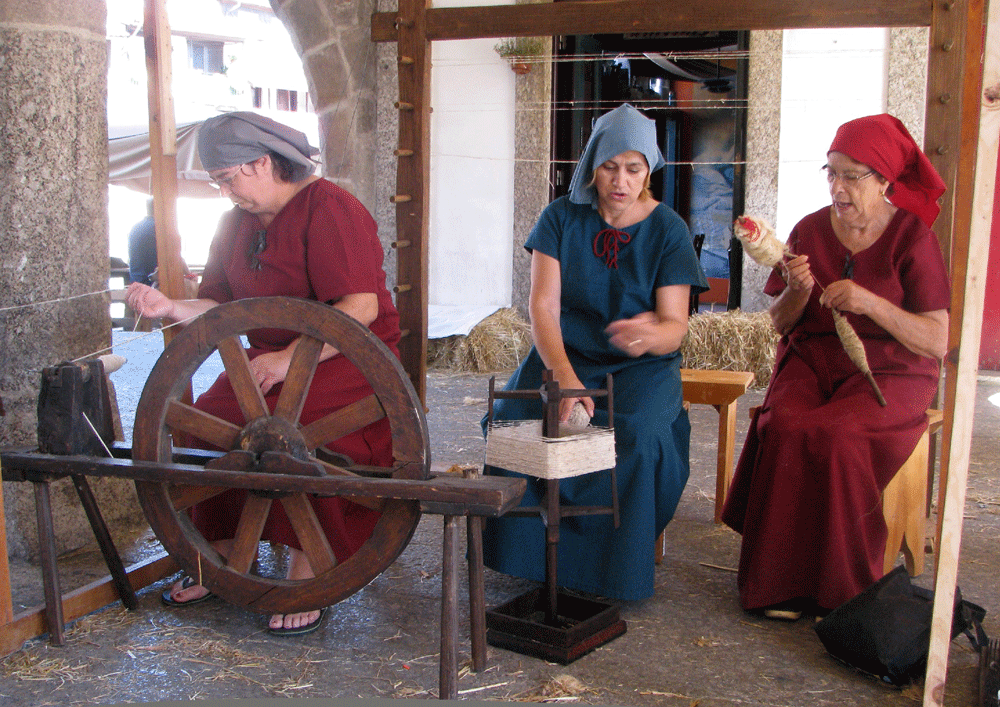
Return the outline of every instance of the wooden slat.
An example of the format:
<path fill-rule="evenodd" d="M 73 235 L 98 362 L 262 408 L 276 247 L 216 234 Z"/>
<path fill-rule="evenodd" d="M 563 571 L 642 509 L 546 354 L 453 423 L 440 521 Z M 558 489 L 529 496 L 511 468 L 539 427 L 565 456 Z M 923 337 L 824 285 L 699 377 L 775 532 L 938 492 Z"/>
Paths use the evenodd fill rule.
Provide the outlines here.
<path fill-rule="evenodd" d="M 426 502 L 450 510 L 432 511 L 460 515 L 466 514 L 492 516 L 500 515 L 518 501 L 524 490 L 524 479 L 500 477 L 487 477 L 471 480 L 450 476 L 423 480 L 400 478 L 380 478 L 333 476 L 322 477 L 206 469 L 198 466 L 117 459 L 53 455 L 28 452 L 5 452 L 0 452 L 6 468 L 5 475 L 13 476 L 17 469 L 25 469 L 24 477 L 36 475 L 54 478 L 76 474 L 125 478 L 150 482 L 197 486 L 209 486 L 345 496 L 370 496 Z"/>
<path fill-rule="evenodd" d="M 397 42 L 398 56 L 407 58 L 408 63 L 398 62 L 399 102 L 414 107 L 399 114 L 398 147 L 412 153 L 397 159 L 396 193 L 409 196 L 409 201 L 396 201 L 397 242 L 408 241 L 409 247 L 397 249 L 397 284 L 410 286 L 408 290 L 397 295 L 396 305 L 399 312 L 401 329 L 409 331 L 399 344 L 400 359 L 421 401 L 426 402 L 427 323 L 429 272 L 429 220 L 430 88 L 431 49 L 427 38 L 423 17 L 430 0 L 399 0 L 399 14 L 407 18 L 412 24 L 392 33 L 392 40 Z"/>
<path fill-rule="evenodd" d="M 312 449 L 328 444 L 365 427 L 385 417 L 385 413 L 377 397 L 373 394 L 364 398 L 319 419 L 301 429 L 307 448 Z"/>
<path fill-rule="evenodd" d="M 966 17 L 970 11 L 982 17 L 982 0 L 949 0 L 933 3 L 933 19 L 929 36 L 924 148 L 930 160 L 949 188 L 941 200 L 941 211 L 933 227 L 941 243 L 947 265 L 952 260 L 954 200 L 956 195 L 955 180 L 957 176 L 961 147 L 961 130 L 957 129 L 962 119 L 963 93 L 967 91 L 978 93 L 979 71 L 964 73 L 962 49 L 966 38 Z M 961 312 L 952 309 L 952 330 L 957 338 L 956 328 L 961 319 Z M 959 240 L 964 241 L 967 230 L 959 230 L 964 235 Z M 958 260 L 964 264 L 961 253 Z"/>
<path fill-rule="evenodd" d="M 268 517 L 272 502 L 270 498 L 248 494 L 236 531 L 232 548 L 227 559 L 227 567 L 238 573 L 245 574 L 249 572 L 258 552 L 258 548 L 263 529 Z"/>
<path fill-rule="evenodd" d="M 250 370 L 247 352 L 243 347 L 239 337 L 229 337 L 218 341 L 218 350 L 238 402 L 247 423 L 269 413 L 258 383 Z"/>
<path fill-rule="evenodd" d="M 902 0 L 897 3 L 859 3 L 854 0 L 826 0 L 822 2 L 802 2 L 798 0 L 670 0 L 589 0 L 585 2 L 471 7 L 431 8 L 426 13 L 426 37 L 431 40 L 516 36 L 624 33 L 666 31 L 747 30 L 823 27 L 868 27 L 929 26 L 931 22 L 931 3 L 926 0 Z M 372 41 L 396 41 L 399 34 L 396 28 L 397 18 L 412 19 L 405 2 L 401 2 L 399 11 L 374 14 L 372 22 Z"/>
<path fill-rule="evenodd" d="M 313 572 L 317 576 L 321 575 L 336 566 L 337 561 L 332 549 L 309 500 L 301 493 L 280 499 L 286 514 L 295 532 L 304 553 L 307 557 Z"/>
<path fill-rule="evenodd" d="M 166 0 L 145 0 L 143 29 L 148 85 L 149 130 L 151 166 L 151 192 L 154 202 L 153 214 L 156 225 L 156 242 L 160 286 L 166 295 L 173 299 L 184 299 L 183 276 L 180 254 L 181 244 L 176 218 L 177 185 L 176 170 L 176 129 L 171 84 L 171 39 L 166 10 Z M 163 333 L 165 343 L 169 343 L 174 334 L 174 328 L 164 328 Z"/>
<path fill-rule="evenodd" d="M 202 441 L 212 444 L 224 450 L 232 449 L 241 428 L 228 422 L 183 403 L 176 401 L 171 401 L 166 412 L 166 424 L 173 430 L 187 433 Z"/>
<path fill-rule="evenodd" d="M 65 621 L 70 622 L 119 600 L 113 579 L 108 576 L 63 595 L 63 613 Z M 20 613 L 9 623 L 0 625 L 0 656 L 5 656 L 20 649 L 24 642 L 47 632 L 44 605 L 39 605 Z M 139 590 L 179 569 L 175 561 L 165 554 L 129 566 L 126 571 L 129 580 L 135 590 Z"/>
<path fill-rule="evenodd" d="M 294 351 L 284 383 L 275 408 L 274 415 L 296 424 L 301 414 L 309 388 L 316 370 L 324 344 L 321 340 L 307 336 L 302 336 L 299 340 Z"/>
<path fill-rule="evenodd" d="M 955 211 L 957 224 L 967 217 L 970 225 L 965 259 L 953 261 L 953 273 L 961 262 L 963 277 L 954 281 L 954 287 L 964 296 L 959 335 L 956 358 L 949 356 L 954 365 L 949 365 L 946 378 L 946 400 L 942 468 L 947 467 L 947 481 L 943 483 L 942 517 L 937 546 L 938 553 L 931 635 L 923 698 L 924 707 L 942 707 L 944 699 L 956 582 L 957 578 L 974 413 L 975 396 L 966 394 L 959 396 L 958 391 L 975 391 L 976 383 L 995 192 L 995 181 L 1000 137 L 1000 2 L 989 5 L 985 33 L 979 30 L 984 15 L 969 10 L 964 74 L 980 73 L 981 81 L 976 93 L 966 92 L 963 97 L 964 107 L 976 107 L 977 119 L 962 126 L 963 131 L 972 130 L 976 136 L 975 163 L 961 160 L 956 185 Z"/>

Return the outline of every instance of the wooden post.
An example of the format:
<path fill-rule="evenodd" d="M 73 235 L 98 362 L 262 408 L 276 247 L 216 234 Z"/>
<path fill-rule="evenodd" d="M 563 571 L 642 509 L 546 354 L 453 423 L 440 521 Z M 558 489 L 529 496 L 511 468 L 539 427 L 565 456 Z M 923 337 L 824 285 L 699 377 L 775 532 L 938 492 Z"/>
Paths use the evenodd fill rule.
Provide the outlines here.
<path fill-rule="evenodd" d="M 932 628 L 923 700 L 924 707 L 942 707 L 944 699 L 955 590 L 957 578 L 974 411 L 974 396 L 965 394 L 958 399 L 957 390 L 975 391 L 993 210 L 998 152 L 1000 148 L 1000 4 L 992 2 L 987 11 L 986 33 L 981 32 L 977 16 L 970 13 L 966 49 L 966 76 L 974 71 L 981 55 L 983 62 L 978 90 L 963 97 L 963 104 L 979 115 L 969 128 L 978 133 L 975 165 L 962 159 L 956 181 L 955 220 L 959 224 L 968 212 L 968 240 L 956 230 L 956 242 L 967 244 L 963 260 L 954 259 L 952 271 L 957 275 L 964 271 L 963 277 L 954 279 L 953 286 L 963 301 L 956 360 L 949 360 L 946 399 L 946 418 L 952 425 L 945 425 L 943 463 L 947 463 L 948 473 L 943 502 L 940 506 L 942 518 L 940 531 Z"/>
<path fill-rule="evenodd" d="M 149 92 L 149 131 L 151 166 L 151 191 L 154 201 L 154 213 L 160 289 L 171 299 L 183 299 L 184 295 L 180 251 L 180 240 L 176 219 L 177 182 L 176 175 L 176 130 L 171 87 L 171 40 L 164 0 L 145 0 L 144 13 L 144 39 Z M 173 329 L 164 329 L 165 344 L 172 338 Z"/>
<path fill-rule="evenodd" d="M 397 248 L 397 307 L 404 336 L 399 345 L 401 361 L 422 402 L 426 400 L 427 321 L 429 276 L 428 229 L 429 212 L 430 88 L 431 47 L 425 32 L 425 14 L 430 0 L 400 0 L 398 12 L 394 16 L 398 55 L 399 115 L 396 194 L 392 199 L 396 206 L 397 243 L 407 245 Z"/>

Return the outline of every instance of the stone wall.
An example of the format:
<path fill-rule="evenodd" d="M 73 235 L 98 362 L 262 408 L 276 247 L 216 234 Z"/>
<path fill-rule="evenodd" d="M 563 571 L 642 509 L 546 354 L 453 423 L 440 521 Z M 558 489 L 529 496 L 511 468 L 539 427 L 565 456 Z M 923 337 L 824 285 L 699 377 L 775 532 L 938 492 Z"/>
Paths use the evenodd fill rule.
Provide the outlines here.
<path fill-rule="evenodd" d="M 99 351 L 110 344 L 108 289 L 106 71 L 105 5 L 103 0 L 6 0 L 0 6 L 0 166 L 0 331 L 0 393 L 7 416 L 0 418 L 0 446 L 34 446 L 36 439 L 36 408 L 41 368 Z M 33 489 L 30 484 L 4 483 L 3 488 L 9 554 L 32 557 L 37 551 Z M 87 521 L 69 481 L 52 484 L 58 551 L 72 550 L 91 539 Z M 133 521 L 140 516 L 131 483 L 104 479 L 94 488 L 109 523 Z"/>

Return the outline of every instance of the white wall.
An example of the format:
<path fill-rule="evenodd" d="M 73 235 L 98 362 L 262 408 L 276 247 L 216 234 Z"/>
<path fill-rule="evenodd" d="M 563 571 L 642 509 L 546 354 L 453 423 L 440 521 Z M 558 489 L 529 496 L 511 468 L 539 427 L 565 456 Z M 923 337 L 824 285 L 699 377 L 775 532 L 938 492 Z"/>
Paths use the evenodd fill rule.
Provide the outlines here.
<path fill-rule="evenodd" d="M 493 51 L 496 39 L 433 42 L 432 50 L 430 192 L 430 279 L 429 301 L 432 305 L 509 306 L 512 292 L 514 112 L 514 76 L 507 63 Z M 433 2 L 435 6 L 498 5 L 497 0 L 453 0 Z"/>
<path fill-rule="evenodd" d="M 828 186 L 819 168 L 826 163 L 826 153 L 838 127 L 852 118 L 885 112 L 886 104 L 888 30 L 879 28 L 850 29 L 785 30 L 783 44 L 777 223 L 776 232 L 783 241 L 799 219 L 830 202 Z"/>

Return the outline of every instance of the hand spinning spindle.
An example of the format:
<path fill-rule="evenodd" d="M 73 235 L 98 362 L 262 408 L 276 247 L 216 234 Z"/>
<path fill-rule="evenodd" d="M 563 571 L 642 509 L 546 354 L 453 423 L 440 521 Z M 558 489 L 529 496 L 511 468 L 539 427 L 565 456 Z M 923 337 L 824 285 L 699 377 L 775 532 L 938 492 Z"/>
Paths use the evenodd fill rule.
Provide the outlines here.
<path fill-rule="evenodd" d="M 787 247 L 776 238 L 773 228 L 763 219 L 744 215 L 737 218 L 733 227 L 734 234 L 741 242 L 745 250 L 755 262 L 766 267 L 777 267 L 786 256 L 794 257 Z M 869 383 L 880 405 L 886 407 L 886 402 L 870 369 L 862 342 L 846 318 L 837 309 L 831 309 L 836 331 L 848 356 Z M 817 280 L 816 284 L 823 290 L 823 286 Z"/>

